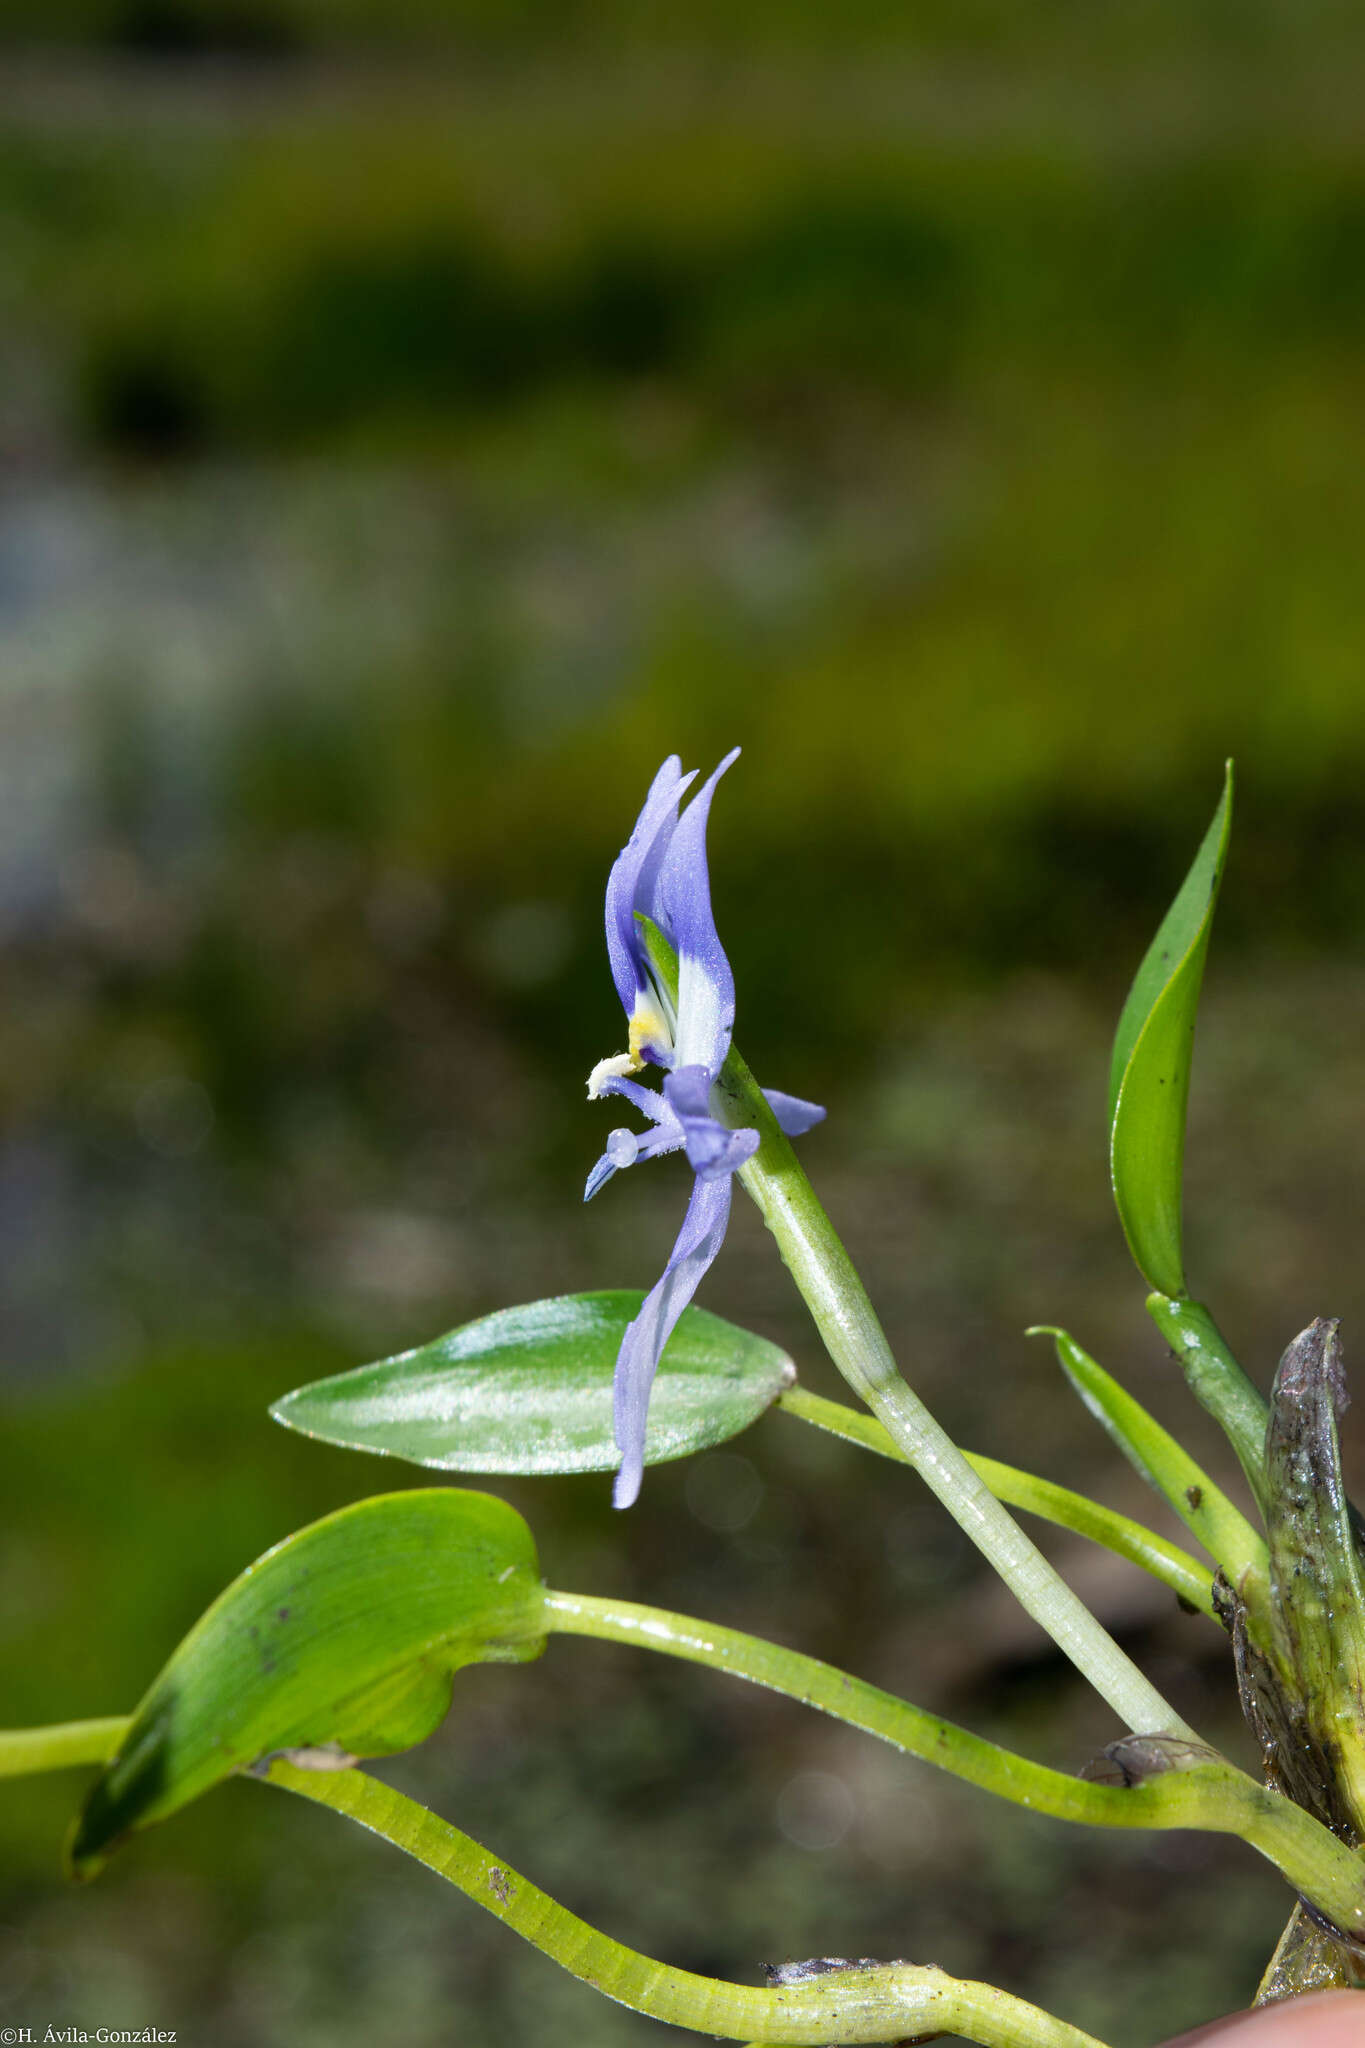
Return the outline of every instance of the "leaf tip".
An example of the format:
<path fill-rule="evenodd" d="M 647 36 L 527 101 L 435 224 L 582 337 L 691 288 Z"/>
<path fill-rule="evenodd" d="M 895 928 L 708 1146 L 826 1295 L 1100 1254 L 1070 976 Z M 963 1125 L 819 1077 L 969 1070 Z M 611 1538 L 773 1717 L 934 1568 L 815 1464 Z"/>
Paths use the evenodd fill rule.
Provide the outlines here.
<path fill-rule="evenodd" d="M 107 1765 L 71 1825 L 62 1852 L 63 1872 L 71 1882 L 83 1884 L 93 1881 L 104 1869 L 115 1849 L 131 1830 L 123 1821 L 118 1800 L 110 1794 Z"/>
<path fill-rule="evenodd" d="M 1051 1339 L 1056 1359 L 1064 1371 L 1068 1370 L 1068 1349 L 1075 1349 L 1075 1341 L 1067 1330 L 1059 1326 L 1047 1325 L 1034 1325 L 1025 1331 L 1025 1335 L 1031 1337 L 1042 1337 Z"/>
<path fill-rule="evenodd" d="M 80 1848 L 77 1826 L 73 1827 L 62 1854 L 62 1872 L 70 1882 L 83 1885 L 91 1882 L 102 1872 L 108 1859 L 102 1851 Z"/>

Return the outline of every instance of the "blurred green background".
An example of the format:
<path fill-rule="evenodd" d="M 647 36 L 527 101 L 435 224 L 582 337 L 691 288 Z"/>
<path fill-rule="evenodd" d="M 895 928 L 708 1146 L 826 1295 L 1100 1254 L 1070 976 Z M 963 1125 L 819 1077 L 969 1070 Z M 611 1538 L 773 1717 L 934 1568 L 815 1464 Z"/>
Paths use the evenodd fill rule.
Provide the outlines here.
<path fill-rule="evenodd" d="M 1146 1323 L 1107 1198 L 1101 1125 L 1109 1028 L 1236 754 L 1242 794 L 1197 1060 L 1188 1195 L 1191 1273 L 1259 1378 L 1313 1313 L 1359 1322 L 1365 996 L 1365 693 L 1361 681 L 1365 227 L 1360 11 L 1328 0 L 1145 0 L 1140 6 L 645 4 L 645 0 L 7 0 L 0 65 L 0 1082 L 1 1724 L 123 1710 L 222 1583 L 301 1520 L 416 1475 L 289 1439 L 264 1414 L 281 1391 L 519 1298 L 654 1278 L 677 1226 L 687 1178 L 670 1162 L 578 1202 L 607 1125 L 581 1084 L 622 1036 L 600 935 L 604 873 L 663 754 L 706 768 L 739 741 L 711 831 L 717 912 L 739 980 L 738 1040 L 765 1081 L 829 1103 L 804 1151 L 918 1385 L 966 1440 L 1148 1512 L 1023 1326 L 1062 1320 L 1225 1470 Z M 1227 1842 L 1083 1836 L 992 1804 L 775 1701 L 595 1646 L 557 1642 L 540 1668 L 466 1673 L 443 1734 L 391 1773 L 616 1936 L 689 1968 L 741 1975 L 804 1954 L 904 1956 L 1003 1982 L 1128 2048 L 1246 2001 L 1287 1909 L 1275 1875 Z M 80 1787 L 71 1775 L 5 1788 L 0 1816 L 0 2019 L 13 2024 L 174 2026 L 192 2048 L 663 2039 L 652 2024 L 601 2004 L 392 1852 L 250 1784 L 233 1785 L 130 1850 L 88 1894 L 60 1885 L 57 1848 Z M 654 1471 L 629 1518 L 597 1479 L 505 1488 L 537 1528 L 550 1581 L 699 1611 L 792 1641 L 1073 1769 L 1115 1732 L 907 1478 L 773 1418 L 726 1454 Z M 1245 1757 L 1222 1640 L 1120 1569 L 1063 1542 L 1053 1551 L 1189 1718 Z M 833 1392 L 756 1217 L 743 1212 L 702 1301 L 787 1342 L 811 1382 Z"/>

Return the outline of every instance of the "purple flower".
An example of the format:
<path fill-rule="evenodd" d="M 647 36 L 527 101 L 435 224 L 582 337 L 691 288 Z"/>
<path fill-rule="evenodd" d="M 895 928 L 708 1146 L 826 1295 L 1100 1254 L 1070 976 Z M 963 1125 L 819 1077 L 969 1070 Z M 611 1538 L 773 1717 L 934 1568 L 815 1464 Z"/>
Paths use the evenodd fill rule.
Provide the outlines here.
<path fill-rule="evenodd" d="M 655 778 L 630 838 L 612 868 L 606 895 L 606 933 L 612 973 L 628 1022 L 628 1051 L 599 1062 L 588 1079 L 588 1096 L 621 1095 L 653 1125 L 646 1133 L 615 1129 L 586 1183 L 588 1200 L 619 1170 L 660 1154 L 683 1149 L 695 1176 L 689 1206 L 667 1267 L 623 1336 L 614 1376 L 614 1428 L 622 1459 L 613 1489 L 616 1507 L 632 1505 L 642 1481 L 648 1402 L 658 1362 L 669 1336 L 723 1242 L 730 1211 L 732 1174 L 758 1150 L 759 1132 L 726 1126 L 712 1111 L 712 1091 L 730 1047 L 735 1005 L 733 974 L 714 926 L 704 836 L 716 782 L 738 756 L 737 748 L 726 756 L 679 816 L 679 802 L 696 777 L 670 756 Z M 677 1001 L 658 976 L 645 945 L 641 916 L 658 926 L 678 955 Z M 782 1129 L 795 1136 L 823 1118 L 824 1109 L 776 1091 L 763 1091 Z M 652 1066 L 664 1071 L 658 1091 L 631 1077 Z"/>

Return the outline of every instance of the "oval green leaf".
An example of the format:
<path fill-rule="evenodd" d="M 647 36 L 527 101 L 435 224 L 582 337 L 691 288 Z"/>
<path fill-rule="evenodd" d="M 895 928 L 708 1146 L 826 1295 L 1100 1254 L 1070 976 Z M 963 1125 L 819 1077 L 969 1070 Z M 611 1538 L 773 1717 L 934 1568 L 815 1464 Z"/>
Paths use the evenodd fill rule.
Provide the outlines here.
<path fill-rule="evenodd" d="M 92 1789 L 79 1817 L 67 1855 L 73 1875 L 92 1877 L 115 1845 L 133 1831 L 165 1818 L 237 1770 L 281 1751 L 304 1753 L 318 1768 L 411 1748 L 431 1734 L 449 1709 L 454 1674 L 463 1664 L 534 1659 L 544 1647 L 542 1588 L 534 1541 L 521 1516 L 492 1496 L 464 1490 L 422 1489 L 365 1500 L 309 1526 L 272 1548 L 230 1585 L 178 1646 L 132 1717 L 125 1738 Z"/>
<path fill-rule="evenodd" d="M 1196 1016 L 1207 947 L 1231 829 L 1232 763 L 1228 763 L 1222 799 L 1187 876 L 1139 968 L 1116 1031 L 1110 1078 L 1110 1142 L 1112 1183 L 1119 1215 L 1135 1262 L 1150 1286 L 1171 1297 L 1184 1294 L 1181 1204 L 1186 1113 Z"/>
<path fill-rule="evenodd" d="M 610 1291 L 554 1298 L 497 1312 L 405 1354 L 313 1383 L 285 1396 L 270 1410 L 276 1421 L 331 1444 L 398 1457 L 436 1469 L 487 1474 L 557 1474 L 614 1469 L 620 1461 L 612 1426 L 612 1375 L 622 1336 L 644 1299 L 637 1291 Z M 678 1458 L 729 1439 L 754 1422 L 795 1378 L 794 1364 L 777 1345 L 691 1306 L 683 1314 L 662 1355 L 651 1397 L 645 1448 L 646 1464 Z"/>

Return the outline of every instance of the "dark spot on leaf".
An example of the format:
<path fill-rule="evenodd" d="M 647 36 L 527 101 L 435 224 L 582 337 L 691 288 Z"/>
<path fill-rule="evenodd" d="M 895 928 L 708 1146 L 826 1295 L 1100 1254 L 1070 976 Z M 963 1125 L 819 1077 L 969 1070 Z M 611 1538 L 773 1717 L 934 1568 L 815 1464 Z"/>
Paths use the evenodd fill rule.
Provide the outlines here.
<path fill-rule="evenodd" d="M 1186 1487 L 1184 1496 L 1191 1511 L 1197 1511 L 1202 1503 L 1202 1487 L 1196 1484 Z"/>

